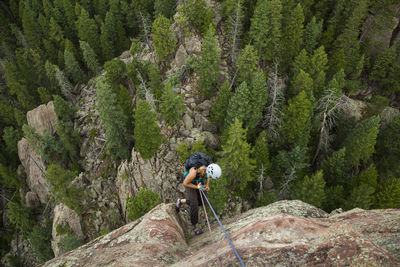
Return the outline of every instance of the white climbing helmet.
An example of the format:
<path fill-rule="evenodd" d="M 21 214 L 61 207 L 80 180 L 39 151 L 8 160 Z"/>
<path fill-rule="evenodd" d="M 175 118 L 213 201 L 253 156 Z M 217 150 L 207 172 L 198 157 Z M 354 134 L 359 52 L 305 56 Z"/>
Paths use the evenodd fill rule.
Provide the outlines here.
<path fill-rule="evenodd" d="M 207 166 L 206 171 L 207 176 L 213 179 L 216 179 L 220 177 L 222 172 L 220 166 L 214 163 Z"/>

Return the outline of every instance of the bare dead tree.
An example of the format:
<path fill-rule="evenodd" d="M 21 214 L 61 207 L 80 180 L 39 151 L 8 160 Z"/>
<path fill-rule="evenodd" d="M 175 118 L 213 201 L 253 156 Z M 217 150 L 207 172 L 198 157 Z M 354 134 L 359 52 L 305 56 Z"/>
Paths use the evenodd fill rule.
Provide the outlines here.
<path fill-rule="evenodd" d="M 267 107 L 267 111 L 263 121 L 263 125 L 267 130 L 268 134 L 274 139 L 279 137 L 278 128 L 281 122 L 281 105 L 284 100 L 284 85 L 282 81 L 278 75 L 278 64 L 275 60 L 274 67 L 274 71 L 271 73 L 267 82 L 269 89 L 269 94 L 271 98 L 271 104 Z"/>
<path fill-rule="evenodd" d="M 150 51 L 152 51 L 151 33 L 151 29 L 150 28 L 148 19 L 144 16 L 142 12 L 138 12 L 140 23 L 143 33 L 144 40 Z"/>
<path fill-rule="evenodd" d="M 146 83 L 143 78 L 140 72 L 137 69 L 137 75 L 140 81 L 140 85 L 139 86 L 141 90 L 144 94 L 145 100 L 151 105 L 154 110 L 156 110 L 154 95 L 152 94 L 146 84 Z"/>
<path fill-rule="evenodd" d="M 285 199 L 289 197 L 288 195 L 290 192 L 290 183 L 297 178 L 296 173 L 297 169 L 296 167 L 292 165 L 292 166 L 289 173 L 283 176 L 285 182 L 284 183 L 280 188 L 279 191 L 279 195 L 283 196 Z"/>
<path fill-rule="evenodd" d="M 229 20 L 230 42 L 231 49 L 230 51 L 230 55 L 232 63 L 232 65 L 235 65 L 238 56 L 239 46 L 241 36 L 242 32 L 242 20 L 243 18 L 242 13 L 242 9 L 241 0 L 238 0 L 236 5 L 235 12 L 230 18 Z"/>
<path fill-rule="evenodd" d="M 353 110 L 355 107 L 353 103 L 348 97 L 343 94 L 338 96 L 336 88 L 333 88 L 328 90 L 324 96 L 320 98 L 319 103 L 317 107 L 318 113 L 316 117 L 322 121 L 318 124 L 319 139 L 316 151 L 313 158 L 313 163 L 315 162 L 321 150 L 328 151 L 330 146 L 331 141 L 331 137 L 330 132 L 336 124 L 337 116 L 340 111 L 346 111 Z"/>

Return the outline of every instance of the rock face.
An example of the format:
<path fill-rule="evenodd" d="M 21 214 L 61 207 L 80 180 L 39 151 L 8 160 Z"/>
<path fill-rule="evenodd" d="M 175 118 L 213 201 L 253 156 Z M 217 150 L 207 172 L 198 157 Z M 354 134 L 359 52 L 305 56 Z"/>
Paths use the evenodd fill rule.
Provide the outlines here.
<path fill-rule="evenodd" d="M 46 183 L 45 178 L 46 167 L 41 158 L 30 146 L 25 138 L 22 138 L 18 143 L 18 155 L 27 175 L 27 184 L 31 191 L 37 195 L 41 203 L 46 203 L 49 199 L 49 185 Z M 51 100 L 47 105 L 43 104 L 27 113 L 27 121 L 29 126 L 33 127 L 38 134 L 43 135 L 46 131 L 51 134 L 55 134 L 57 119 L 53 103 Z"/>
<path fill-rule="evenodd" d="M 299 201 L 280 201 L 268 206 L 248 211 L 237 217 L 222 222 L 246 266 L 398 266 L 400 262 L 399 256 L 400 246 L 400 209 L 382 210 L 366 210 L 356 209 L 329 217 L 327 214 L 314 207 Z M 239 266 L 236 256 L 218 225 L 212 225 L 213 243 L 208 233 L 191 238 L 187 243 L 184 231 L 187 227 L 176 213 L 173 204 L 160 204 L 143 217 L 60 257 L 48 262 L 43 266 L 218 266 L 218 258 L 223 266 Z"/>
<path fill-rule="evenodd" d="M 73 233 L 78 236 L 83 236 L 82 228 L 81 226 L 79 217 L 76 212 L 71 209 L 65 205 L 61 203 L 55 207 L 54 211 L 54 215 L 52 231 L 52 238 L 51 245 L 54 253 L 57 258 L 62 252 L 59 247 L 58 244 L 65 235 L 57 233 L 57 226 L 62 225 L 63 227 L 67 227 L 72 230 Z"/>
<path fill-rule="evenodd" d="M 172 264 L 184 258 L 190 254 L 186 245 L 184 232 L 179 222 L 179 218 L 176 214 L 173 205 L 161 204 L 141 218 L 122 227 L 100 238 L 94 240 L 77 249 L 67 253 L 60 257 L 47 262 L 44 266 L 163 266 Z"/>
<path fill-rule="evenodd" d="M 52 101 L 50 101 L 47 105 L 43 104 L 32 110 L 27 112 L 27 119 L 28 125 L 34 128 L 38 134 L 43 135 L 45 131 L 47 131 L 51 134 L 54 134 L 56 130 L 56 125 L 57 119 L 56 114 L 54 109 L 54 105 Z"/>
<path fill-rule="evenodd" d="M 28 239 L 27 239 L 21 235 L 17 235 L 11 242 L 10 246 L 11 250 L 1 258 L 0 266 L 4 267 L 27 266 L 39 266 L 40 262 L 32 248 Z M 17 258 L 21 261 L 21 265 L 17 265 L 11 260 L 9 260 L 13 258 Z"/>
<path fill-rule="evenodd" d="M 385 49 L 389 47 L 391 41 L 394 36 L 396 27 L 398 27 L 399 23 L 400 9 L 400 5 L 396 4 L 391 6 L 391 9 L 394 11 L 391 17 L 388 17 L 388 14 L 381 11 L 379 11 L 375 14 L 369 15 L 365 21 L 363 26 L 363 30 L 361 36 L 361 41 L 369 41 L 372 56 L 374 56 L 380 53 Z M 386 25 L 383 28 L 382 25 Z M 385 21 L 384 23 L 381 21 Z"/>
<path fill-rule="evenodd" d="M 30 146 L 25 138 L 22 138 L 18 143 L 18 152 L 19 158 L 25 170 L 27 177 L 27 184 L 31 191 L 36 193 L 41 203 L 46 203 L 49 199 L 49 186 L 45 179 L 45 175 L 46 169 L 44 164 L 40 156 Z"/>

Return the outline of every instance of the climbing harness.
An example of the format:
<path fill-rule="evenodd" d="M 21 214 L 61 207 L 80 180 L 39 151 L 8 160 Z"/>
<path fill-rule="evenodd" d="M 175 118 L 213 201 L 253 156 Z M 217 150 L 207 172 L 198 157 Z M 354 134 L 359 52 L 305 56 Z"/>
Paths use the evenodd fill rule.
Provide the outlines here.
<path fill-rule="evenodd" d="M 203 204 L 204 210 L 205 210 L 203 198 L 206 200 L 210 208 L 217 220 L 225 235 L 236 255 L 242 266 L 243 267 L 245 267 L 245 265 L 242 260 L 237 251 L 234 245 L 228 235 L 225 229 L 219 219 L 211 205 L 203 190 L 204 189 L 199 189 L 201 197 Z M 209 230 L 211 234 L 211 230 L 207 215 L 207 213 L 205 213 L 209 229 Z M 218 259 L 219 261 L 219 256 Z"/>

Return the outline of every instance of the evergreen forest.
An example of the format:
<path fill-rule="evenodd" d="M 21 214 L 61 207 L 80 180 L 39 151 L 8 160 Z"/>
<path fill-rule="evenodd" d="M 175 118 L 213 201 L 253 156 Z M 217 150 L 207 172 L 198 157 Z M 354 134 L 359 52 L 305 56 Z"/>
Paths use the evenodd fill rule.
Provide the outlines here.
<path fill-rule="evenodd" d="M 52 203 L 63 203 L 80 215 L 84 212 L 82 204 L 83 188 L 72 181 L 83 169 L 80 152 L 82 137 L 74 126 L 77 97 L 89 82 L 96 88 L 96 104 L 105 132 L 105 158 L 111 162 L 129 160 L 133 147 L 145 160 L 154 157 L 162 144 L 168 142 L 161 126 L 174 129 L 181 121 L 186 109 L 182 96 L 174 90 L 191 77 L 197 77 L 195 93 L 199 99 L 211 101 L 210 120 L 217 130 L 220 144 L 216 150 L 201 143 L 192 144 L 180 143 L 177 151 L 182 163 L 191 152 L 203 151 L 221 166 L 223 175 L 211 183 L 210 200 L 219 213 L 224 214 L 228 202 L 245 201 L 251 209 L 285 199 L 298 199 L 330 212 L 334 210 L 400 208 L 400 0 L 184 0 L 3 0 L 0 4 L 0 206 L 8 222 L 0 225 L 0 259 L 10 250 L 10 242 L 16 235 L 28 239 L 39 260 L 43 262 L 54 257 L 50 244 L 52 224 L 48 205 L 27 208 L 24 192 L 28 191 L 18 152 L 18 142 L 24 137 L 46 165 L 46 180 L 51 186 Z M 38 134 L 27 123 L 26 112 L 52 100 L 57 117 L 55 133 Z M 181 43 L 177 35 L 187 38 L 197 36 L 201 41 L 201 53 L 189 57 L 178 71 L 171 73 L 171 64 Z M 139 210 L 144 201 L 156 203 L 166 200 L 143 192 L 127 206 L 130 211 Z M 68 234 L 63 243 L 66 251 L 90 240 L 72 235 L 70 229 L 59 229 Z M 127 63 L 118 58 L 123 52 L 133 57 L 132 62 Z M 220 77 L 222 60 L 228 67 L 224 80 Z M 145 213 L 141 210 L 129 217 L 136 219 Z M 149 54 L 153 59 L 138 58 L 139 54 Z M 15 265 L 21 264 L 18 258 L 12 258 Z"/>

